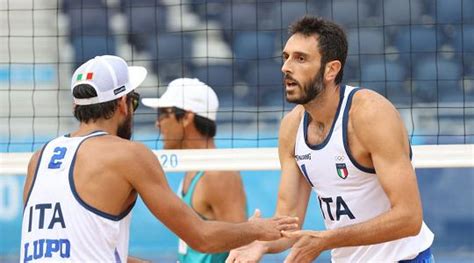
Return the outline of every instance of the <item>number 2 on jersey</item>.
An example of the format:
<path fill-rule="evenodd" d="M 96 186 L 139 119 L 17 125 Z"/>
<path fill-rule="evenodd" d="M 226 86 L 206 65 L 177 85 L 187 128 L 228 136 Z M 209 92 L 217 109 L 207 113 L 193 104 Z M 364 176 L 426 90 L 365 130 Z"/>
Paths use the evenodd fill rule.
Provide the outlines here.
<path fill-rule="evenodd" d="M 65 156 L 67 149 L 68 148 L 62 147 L 56 147 L 54 150 L 54 154 L 51 159 L 48 166 L 49 169 L 59 169 L 62 163 L 62 161 L 61 161 Z"/>

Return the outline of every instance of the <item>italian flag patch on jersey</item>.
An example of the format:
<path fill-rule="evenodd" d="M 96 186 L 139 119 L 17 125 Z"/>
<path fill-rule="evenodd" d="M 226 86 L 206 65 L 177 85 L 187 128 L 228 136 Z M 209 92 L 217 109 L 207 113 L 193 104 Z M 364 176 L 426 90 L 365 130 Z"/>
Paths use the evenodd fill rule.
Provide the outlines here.
<path fill-rule="evenodd" d="M 348 175 L 348 171 L 345 163 L 336 163 L 336 167 L 337 171 L 339 177 L 343 179 L 346 179 Z"/>

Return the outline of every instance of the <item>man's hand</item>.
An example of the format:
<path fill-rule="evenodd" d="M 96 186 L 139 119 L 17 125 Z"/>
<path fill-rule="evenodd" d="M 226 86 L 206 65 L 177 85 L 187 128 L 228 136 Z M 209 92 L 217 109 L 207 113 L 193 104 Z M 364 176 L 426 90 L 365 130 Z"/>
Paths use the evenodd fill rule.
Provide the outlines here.
<path fill-rule="evenodd" d="M 254 242 L 242 247 L 235 249 L 231 250 L 226 260 L 226 263 L 256 263 L 260 261 L 262 257 L 265 253 L 265 250 L 259 241 L 254 241 Z"/>
<path fill-rule="evenodd" d="M 318 257 L 323 250 L 324 250 L 322 236 L 320 231 L 315 231 L 302 230 L 290 232 L 282 231 L 282 236 L 289 238 L 295 238 L 299 240 L 293 245 L 290 253 L 285 260 L 285 263 L 290 263 L 294 262 L 298 263 L 311 262 Z"/>
<path fill-rule="evenodd" d="M 260 232 L 260 236 L 257 240 L 265 241 L 269 241 L 276 240 L 282 237 L 281 231 L 291 231 L 298 230 L 298 223 L 299 219 L 297 217 L 283 216 L 278 216 L 266 219 L 260 218 L 259 212 L 257 209 L 254 215 L 249 222 L 253 223 L 256 230 Z"/>
<path fill-rule="evenodd" d="M 260 218 L 261 216 L 261 212 L 258 208 L 254 210 L 254 214 L 248 219 L 248 221 L 252 221 L 254 219 Z"/>
<path fill-rule="evenodd" d="M 231 250 L 226 260 L 226 263 L 254 263 L 259 262 L 262 257 L 265 253 L 263 247 L 258 240 L 254 242 L 236 249 Z M 249 219 L 250 222 L 261 217 L 261 213 L 259 209 L 255 209 L 254 213 Z"/>

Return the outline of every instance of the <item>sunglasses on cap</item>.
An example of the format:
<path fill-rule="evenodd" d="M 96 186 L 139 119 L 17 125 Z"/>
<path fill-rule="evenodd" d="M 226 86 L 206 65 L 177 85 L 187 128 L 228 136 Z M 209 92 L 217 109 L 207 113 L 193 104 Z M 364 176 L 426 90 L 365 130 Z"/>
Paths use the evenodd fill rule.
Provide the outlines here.
<path fill-rule="evenodd" d="M 128 95 L 131 101 L 133 110 L 135 112 L 139 105 L 140 94 L 134 91 L 133 91 L 128 94 Z"/>

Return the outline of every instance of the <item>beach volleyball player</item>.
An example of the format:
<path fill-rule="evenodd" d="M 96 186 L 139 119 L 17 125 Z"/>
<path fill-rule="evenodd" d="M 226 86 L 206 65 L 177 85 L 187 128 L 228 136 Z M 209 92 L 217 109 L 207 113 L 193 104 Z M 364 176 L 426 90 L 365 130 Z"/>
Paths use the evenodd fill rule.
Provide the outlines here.
<path fill-rule="evenodd" d="M 434 235 L 423 221 L 422 208 L 415 174 L 411 161 L 411 151 L 406 130 L 400 117 L 394 106 L 382 96 L 370 90 L 352 87 L 341 83 L 348 48 L 346 36 L 339 26 L 327 20 L 309 16 L 298 20 L 290 28 L 290 36 L 283 50 L 283 70 L 287 101 L 299 104 L 282 119 L 279 136 L 279 155 L 282 171 L 276 214 L 297 216 L 304 219 L 311 190 L 317 193 L 320 208 L 310 207 L 310 213 L 322 213 L 327 230 L 323 231 L 303 230 L 285 234 L 286 238 L 271 242 L 255 242 L 243 248 L 231 251 L 227 262 L 257 262 L 264 253 L 275 253 L 293 247 L 285 262 L 312 262 L 322 251 L 331 249 L 332 262 L 434 262 L 430 249 Z"/>
<path fill-rule="evenodd" d="M 71 87 L 74 100 L 74 115 L 80 122 L 79 129 L 49 142 L 33 155 L 29 163 L 24 190 L 24 208 L 21 243 L 21 261 L 26 262 L 38 260 L 58 261 L 63 260 L 79 262 L 120 262 L 127 261 L 131 210 L 139 194 L 153 215 L 194 249 L 204 252 L 220 252 L 244 245 L 255 240 L 273 240 L 281 237 L 281 230 L 291 230 L 297 228 L 297 219 L 293 217 L 258 218 L 248 222 L 237 224 L 202 220 L 195 212 L 179 199 L 169 186 L 156 156 L 143 144 L 130 141 L 131 136 L 133 113 L 139 102 L 139 95 L 134 91 L 147 75 L 143 67 L 129 67 L 123 59 L 115 56 L 98 56 L 81 65 L 73 74 Z"/>

